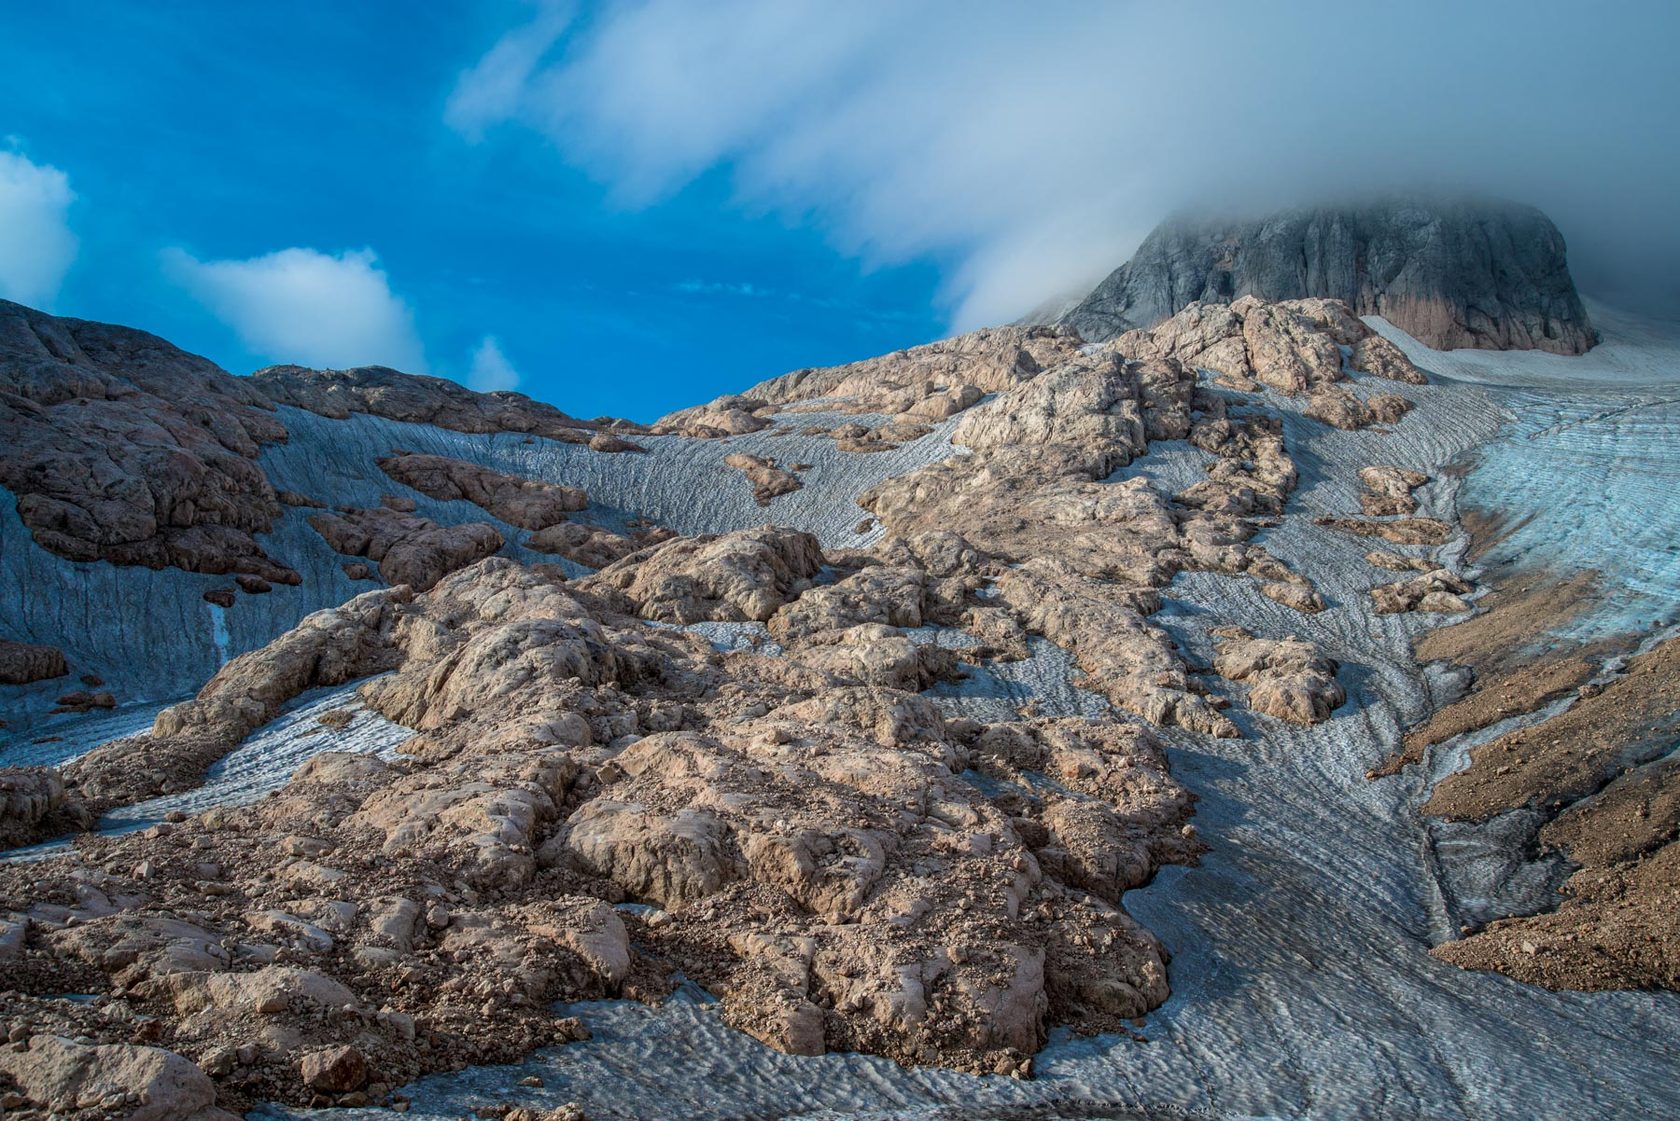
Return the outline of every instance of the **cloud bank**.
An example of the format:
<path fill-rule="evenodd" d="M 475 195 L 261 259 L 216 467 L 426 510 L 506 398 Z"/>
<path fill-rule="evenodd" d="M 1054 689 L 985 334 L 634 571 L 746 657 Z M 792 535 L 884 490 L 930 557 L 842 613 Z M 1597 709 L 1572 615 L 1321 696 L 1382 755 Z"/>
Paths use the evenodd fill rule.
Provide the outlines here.
<path fill-rule="evenodd" d="M 35 163 L 16 151 L 0 151 L 0 298 L 41 307 L 50 307 L 77 252 L 78 240 L 69 227 L 68 210 L 75 197 L 66 174 L 55 167 Z"/>
<path fill-rule="evenodd" d="M 467 384 L 469 388 L 479 392 L 503 391 L 516 389 L 520 382 L 520 376 L 502 351 L 496 337 L 485 336 L 473 353 Z"/>
<path fill-rule="evenodd" d="M 1024 6 L 989 2 L 645 0 L 606 7 L 584 22 L 554 3 L 505 37 L 460 77 L 446 119 L 469 139 L 507 121 L 533 128 L 632 207 L 660 200 L 714 167 L 730 170 L 741 206 L 820 224 L 840 249 L 881 264 L 931 258 L 943 264 L 956 327 L 1010 319 L 1054 295 L 1091 283 L 1122 260 L 1156 221 L 1183 207 L 1267 207 L 1395 186 L 1485 190 L 1548 209 L 1570 238 L 1576 259 L 1606 259 L 1621 273 L 1668 266 L 1680 245 L 1669 202 L 1680 190 L 1680 147 L 1671 142 L 1680 71 L 1667 56 L 1680 29 L 1680 5 L 1628 1 L 1608 10 L 1561 2 L 1349 4 L 1342 0 Z"/>
<path fill-rule="evenodd" d="M 337 368 L 364 365 L 385 365 L 416 374 L 426 372 L 425 357 L 410 307 L 392 291 L 388 277 L 371 249 L 345 251 L 336 255 L 305 248 L 290 248 L 246 260 L 199 260 L 179 248 L 165 253 L 165 269 L 236 333 L 249 350 L 271 361 Z"/>

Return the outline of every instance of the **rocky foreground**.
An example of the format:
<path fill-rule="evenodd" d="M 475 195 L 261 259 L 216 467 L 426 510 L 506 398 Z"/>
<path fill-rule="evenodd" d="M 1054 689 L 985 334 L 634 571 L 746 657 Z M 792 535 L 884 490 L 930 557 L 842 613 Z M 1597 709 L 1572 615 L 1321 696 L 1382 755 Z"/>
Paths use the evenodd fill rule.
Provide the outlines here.
<path fill-rule="evenodd" d="M 192 699 L 161 712 L 147 734 L 114 741 L 61 767 L 0 770 L 0 843 L 15 845 L 87 829 L 103 812 L 202 784 L 207 769 L 308 689 L 360 682 L 357 701 L 414 732 L 394 758 L 322 752 L 262 802 L 217 808 L 123 836 L 81 833 L 68 855 L 0 865 L 0 1016 L 9 1109 L 213 1121 L 264 1098 L 302 1104 L 404 1103 L 394 1090 L 424 1072 L 512 1059 L 585 1030 L 551 1013 L 551 1002 L 613 996 L 657 1002 L 685 978 L 718 995 L 726 1022 L 789 1054 L 858 1051 L 981 1073 L 1027 1076 L 1051 1028 L 1117 1032 L 1168 998 L 1170 952 L 1124 905 L 1164 865 L 1196 862 L 1195 795 L 1171 775 L 1157 729 L 1233 740 L 1247 727 L 1320 724 L 1347 699 L 1334 659 L 1308 640 L 1214 627 L 1215 656 L 1199 664 L 1153 621 L 1167 584 L 1187 571 L 1244 583 L 1295 618 L 1327 607 L 1319 589 L 1253 539 L 1283 515 L 1299 479 L 1282 416 L 1349 431 L 1405 425 L 1422 370 L 1333 299 L 1188 305 L 1165 322 L 1091 346 L 1065 328 L 999 328 L 830 370 L 802 371 L 666 418 L 646 435 L 708 441 L 785 427 L 865 456 L 948 424 L 955 453 L 859 494 L 860 548 L 832 548 L 787 527 L 685 536 L 644 524 L 618 531 L 569 519 L 589 503 L 583 490 L 396 448 L 376 464 L 394 482 L 532 532 L 526 546 L 596 570 L 582 577 L 510 559 L 494 525 L 438 525 L 395 496 L 374 508 L 273 491 L 235 437 L 200 446 L 167 379 L 188 376 L 223 411 L 192 414 L 261 442 L 276 401 L 326 414 L 362 410 L 567 439 L 606 455 L 636 451 L 629 429 L 371 372 L 265 371 L 247 399 L 178 354 L 145 392 L 132 339 L 113 357 L 102 328 L 16 313 L 35 376 L 9 420 L 21 490 L 100 517 L 26 518 L 42 547 L 68 539 L 110 551 L 108 524 L 157 553 L 107 555 L 116 563 L 224 564 L 187 547 L 212 525 L 232 531 L 229 574 L 284 577 L 246 528 L 181 512 L 179 477 L 206 478 L 259 502 L 258 516 L 297 516 L 375 588 L 228 662 Z M 1376 612 L 1466 612 L 1471 585 L 1435 555 L 1454 527 L 1417 512 L 1421 473 L 1372 462 L 1346 480 L 1359 508 L 1323 521 L 1327 531 L 1370 539 Z M 1029 659 L 1046 639 L 1072 657 L 1106 716 L 961 717 L 927 691 L 976 669 Z M 43 435 L 73 403 L 68 369 L 103 410 L 160 426 L 159 454 L 121 460 L 123 487 L 81 481 Z M 800 486 L 802 464 L 737 454 L 725 461 L 766 506 Z M 21 682 L 72 671 L 50 645 L 0 644 L 0 670 Z M 1125 469 L 1140 457 L 1177 451 L 1200 459 L 1203 477 L 1175 490 Z M 877 422 L 810 427 L 804 418 L 837 411 Z"/>

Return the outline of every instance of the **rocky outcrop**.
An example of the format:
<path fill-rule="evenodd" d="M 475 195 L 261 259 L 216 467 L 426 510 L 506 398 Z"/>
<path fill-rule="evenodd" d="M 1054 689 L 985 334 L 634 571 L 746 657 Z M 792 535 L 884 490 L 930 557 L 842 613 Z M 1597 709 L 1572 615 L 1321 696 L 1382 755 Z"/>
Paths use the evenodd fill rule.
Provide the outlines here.
<path fill-rule="evenodd" d="M 1256 638 L 1240 628 L 1216 628 L 1214 635 L 1220 641 L 1213 670 L 1226 679 L 1247 684 L 1249 707 L 1258 712 L 1304 726 L 1324 722 L 1346 699 L 1345 691 L 1336 679 L 1337 664 L 1322 653 L 1314 644 L 1297 639 L 1273 640 Z"/>
<path fill-rule="evenodd" d="M 33 767 L 0 767 L 0 849 L 31 843 L 52 836 L 85 829 L 92 825 L 94 818 L 76 792 L 67 788 L 61 774 L 56 769 Z"/>
<path fill-rule="evenodd" d="M 1433 568 L 1405 580 L 1373 588 L 1370 593 L 1378 614 L 1387 614 L 1417 611 L 1452 613 L 1468 611 L 1472 605 L 1462 597 L 1472 591 L 1471 583 L 1447 569 Z"/>
<path fill-rule="evenodd" d="M 742 395 L 725 395 L 706 404 L 678 411 L 661 418 L 652 428 L 654 434 L 675 434 L 704 439 L 722 438 L 758 431 L 770 426 L 771 422 L 766 414 L 774 411 L 768 402 L 758 398 Z"/>
<path fill-rule="evenodd" d="M 1360 469 L 1359 478 L 1364 489 L 1360 496 L 1361 509 L 1366 516 L 1375 517 L 1412 514 L 1418 509 L 1418 503 L 1412 492 L 1426 484 L 1430 478 L 1425 474 L 1388 465 L 1375 465 Z"/>
<path fill-rule="evenodd" d="M 54 646 L 0 640 L 0 684 L 21 685 L 65 676 L 70 672 L 63 652 Z"/>
<path fill-rule="evenodd" d="M 1433 348 L 1539 349 L 1562 354 L 1581 354 L 1597 340 L 1569 273 L 1563 238 L 1546 216 L 1532 208 L 1494 200 L 1400 197 L 1366 203 L 1291 210 L 1255 220 L 1171 221 L 1154 230 L 1130 259 L 1061 319 L 1089 339 L 1102 340 L 1161 323 L 1192 303 L 1225 304 L 1250 295 L 1269 302 L 1319 296 L 1344 302 L 1358 315 L 1380 315 Z"/>
<path fill-rule="evenodd" d="M 932 430 L 931 426 L 919 422 L 896 421 L 872 426 L 859 423 L 847 423 L 829 430 L 827 434 L 833 438 L 838 450 L 849 453 L 867 453 L 889 450 L 929 434 Z"/>
<path fill-rule="evenodd" d="M 1348 517 L 1320 517 L 1313 520 L 1315 524 L 1362 536 L 1378 538 L 1399 545 L 1443 545 L 1453 537 L 1454 530 L 1451 525 L 1438 519 L 1425 517 L 1405 517 L 1388 520 L 1363 519 Z"/>
<path fill-rule="evenodd" d="M 408 594 L 401 587 L 364 593 L 339 607 L 313 613 L 271 644 L 232 659 L 190 700 L 160 711 L 149 734 L 111 741 L 65 765 L 64 775 L 77 786 L 79 795 L 100 809 L 199 786 L 208 767 L 238 744 L 248 734 L 273 718 L 283 704 L 310 688 L 342 683 L 389 667 L 395 657 L 388 636 L 396 621 L 396 605 L 405 602 Z"/>
<path fill-rule="evenodd" d="M 310 515 L 308 522 L 336 552 L 350 556 L 362 556 L 378 563 L 381 578 L 391 585 L 405 584 L 421 592 L 429 588 L 443 575 L 495 553 L 505 543 L 500 533 L 486 522 L 444 526 L 423 517 L 380 507 Z"/>
<path fill-rule="evenodd" d="M 749 397 L 781 407 L 819 401 L 825 409 L 863 413 L 899 414 L 935 420 L 957 413 L 977 402 L 982 394 L 1009 390 L 1076 355 L 1079 341 L 1071 332 L 1046 327 L 1006 327 L 985 329 L 838 367 L 800 369 L 760 383 L 746 392 Z"/>
<path fill-rule="evenodd" d="M 743 453 L 733 453 L 725 457 L 724 464 L 741 472 L 753 489 L 755 501 L 762 506 L 768 505 L 773 498 L 801 489 L 803 484 L 795 473 L 781 467 L 771 458 Z"/>
<path fill-rule="evenodd" d="M 587 494 L 582 489 L 521 478 L 450 457 L 404 452 L 397 452 L 376 461 L 383 473 L 433 499 L 468 501 L 510 525 L 537 531 L 564 521 L 569 513 L 583 510 L 588 504 Z"/>
<path fill-rule="evenodd" d="M 405 422 L 426 424 L 466 433 L 519 432 L 569 443 L 589 444 L 598 433 L 643 431 L 639 426 L 615 419 L 578 420 L 551 406 L 511 391 L 479 393 L 446 379 L 402 373 L 385 367 L 359 367 L 341 370 L 320 370 L 281 364 L 256 371 L 248 381 L 273 403 L 298 407 L 328 418 L 344 419 L 357 412 Z M 601 451 L 631 450 L 632 446 L 609 438 L 594 446 Z"/>
<path fill-rule="evenodd" d="M 806 533 L 766 526 L 752 531 L 677 539 L 626 558 L 598 572 L 585 587 L 596 584 L 622 592 L 631 610 L 648 619 L 684 624 L 708 620 L 734 622 L 767 620 L 786 602 L 810 585 L 824 561 L 815 538 Z"/>
<path fill-rule="evenodd" d="M 1012 649 L 1022 632 L 1041 634 L 1071 652 L 1091 684 L 1116 706 L 1150 720 L 1220 736 L 1237 736 L 1237 728 L 1204 693 L 1167 634 L 1146 620 L 1161 604 L 1160 592 L 1177 573 L 1191 568 L 1252 578 L 1266 596 L 1306 613 L 1326 607 L 1317 589 L 1250 541 L 1257 519 L 1279 514 L 1297 479 L 1276 418 L 1260 415 L 1231 417 L 1224 397 L 1198 391 L 1195 371 L 1168 353 L 1130 360 L 1119 342 L 1077 358 L 973 409 L 952 432 L 953 441 L 972 450 L 880 485 L 859 499 L 891 532 L 906 535 L 933 530 L 954 531 L 983 554 L 1007 566 L 993 578 L 997 599 L 984 611 L 970 611 L 970 625 L 985 642 Z M 1205 479 L 1169 498 L 1142 476 L 1102 482 L 1157 441 L 1186 440 L 1212 455 Z M 1299 340 L 1297 349 L 1337 354 L 1326 308 L 1318 321 L 1296 313 L 1263 317 Z"/>
<path fill-rule="evenodd" d="M 645 526 L 634 529 L 628 534 L 621 534 L 602 527 L 569 521 L 550 526 L 531 535 L 525 542 L 526 547 L 535 551 L 560 556 L 589 568 L 601 569 L 630 554 L 672 538 L 676 535 L 670 530 L 654 526 Z"/>
<path fill-rule="evenodd" d="M 571 582 L 497 557 L 449 575 L 422 596 L 375 592 L 226 667 L 194 701 L 161 715 L 152 738 L 178 749 L 187 735 L 240 735 L 301 689 L 352 673 L 392 670 L 362 687 L 366 703 L 416 729 L 400 760 L 319 754 L 271 798 L 140 833 L 83 838 L 84 861 L 0 866 L 0 912 L 23 920 L 0 1017 L 55 1025 L 104 1045 L 131 1030 L 108 1004 L 160 1021 L 171 1048 L 205 1072 L 231 1107 L 259 1098 L 346 1105 L 391 1102 L 390 1089 L 429 1069 L 500 1060 L 580 1034 L 548 1011 L 551 1001 L 665 994 L 684 976 L 718 994 L 726 1021 L 787 1052 L 866 1051 L 909 1062 L 1024 1075 L 1053 1026 L 1109 1031 L 1166 999 L 1166 950 L 1119 905 L 1163 863 L 1195 861 L 1202 846 L 1187 821 L 1193 801 L 1146 730 L 1102 719 L 950 720 L 917 689 L 953 652 L 912 643 L 903 628 L 975 609 L 988 561 L 954 534 L 914 535 L 832 560 L 849 571 L 805 611 L 797 606 L 829 559 L 803 534 L 767 529 L 651 547 L 592 579 Z M 626 607 L 657 618 L 775 619 L 784 652 L 719 654 L 705 638 L 623 613 Z M 87 1006 L 51 1001 L 69 970 L 95 999 Z"/>
<path fill-rule="evenodd" d="M 255 460 L 261 446 L 288 438 L 268 399 L 248 383 L 145 332 L 49 315 L 0 300 L 0 484 L 16 494 L 18 514 L 39 545 L 67 559 L 214 573 L 247 572 L 277 582 L 298 583 L 297 573 L 268 557 L 252 535 L 270 530 L 282 511 L 275 492 Z"/>
<path fill-rule="evenodd" d="M 1397 421 L 1411 405 L 1394 393 L 1358 397 L 1345 386 L 1348 368 L 1419 385 L 1427 379 L 1393 344 L 1375 334 L 1338 301 L 1319 299 L 1292 300 L 1271 304 L 1247 296 L 1228 305 L 1193 304 L 1158 326 L 1128 332 L 1115 339 L 1110 347 L 1131 358 L 1168 359 L 1218 375 L 1221 386 L 1252 393 L 1263 386 L 1291 396 L 1306 397 L 1305 414 L 1346 430 Z"/>

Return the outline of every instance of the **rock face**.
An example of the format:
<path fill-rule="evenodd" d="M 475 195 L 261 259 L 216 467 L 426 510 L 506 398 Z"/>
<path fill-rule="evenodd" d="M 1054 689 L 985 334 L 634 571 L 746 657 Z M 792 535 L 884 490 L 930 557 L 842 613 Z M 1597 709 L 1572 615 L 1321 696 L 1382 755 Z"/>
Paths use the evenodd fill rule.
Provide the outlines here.
<path fill-rule="evenodd" d="M 1563 238 L 1546 216 L 1533 208 L 1498 201 L 1396 198 L 1364 204 L 1297 209 L 1250 221 L 1169 222 L 1155 229 L 1134 256 L 1061 319 L 1089 339 L 1105 340 L 1134 329 L 1152 327 L 1195 302 L 1223 304 L 1250 295 L 1268 301 L 1320 296 L 1344 302 L 1358 315 L 1380 315 L 1433 348 L 1537 349 L 1575 355 L 1592 348 L 1597 338 L 1569 274 Z"/>
<path fill-rule="evenodd" d="M 0 484 L 17 494 L 19 515 L 39 545 L 71 560 L 179 568 L 206 573 L 249 572 L 276 582 L 297 583 L 297 573 L 268 557 L 251 535 L 270 530 L 282 507 L 256 459 L 260 446 L 288 438 L 270 402 L 248 383 L 149 334 L 131 329 L 51 316 L 0 300 Z"/>
<path fill-rule="evenodd" d="M 568 513 L 584 509 L 588 503 L 587 494 L 581 489 L 517 477 L 448 457 L 402 452 L 376 461 L 386 475 L 436 500 L 466 500 L 505 522 L 528 530 L 540 530 L 564 521 Z"/>

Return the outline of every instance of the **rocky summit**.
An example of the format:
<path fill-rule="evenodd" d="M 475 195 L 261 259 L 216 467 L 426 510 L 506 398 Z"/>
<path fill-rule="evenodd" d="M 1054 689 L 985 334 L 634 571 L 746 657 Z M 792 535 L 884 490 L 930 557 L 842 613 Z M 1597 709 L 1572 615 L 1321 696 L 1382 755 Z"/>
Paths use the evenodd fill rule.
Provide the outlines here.
<path fill-rule="evenodd" d="M 1564 355 L 1584 354 L 1598 339 L 1569 272 L 1564 239 L 1546 215 L 1531 207 L 1489 200 L 1407 196 L 1353 204 L 1299 208 L 1254 219 L 1179 219 L 1158 226 L 1128 260 L 1060 318 L 1089 339 L 1107 339 L 1132 329 L 1152 327 L 1195 302 L 1222 304 L 1250 295 L 1265 301 L 1319 296 L 1344 302 L 1357 315 L 1378 315 L 1432 348 L 1536 349 Z"/>
<path fill-rule="evenodd" d="M 1641 395 L 1600 384 L 1579 424 L 1553 424 L 1583 390 L 1526 375 L 1532 355 L 1472 378 L 1462 347 L 1584 352 L 1595 342 L 1551 224 L 1532 210 L 1407 204 L 1303 211 L 1241 226 L 1165 227 L 1059 325 L 990 328 L 840 367 L 799 370 L 641 426 L 387 370 L 273 367 L 243 379 L 142 332 L 0 305 L 0 1107 L 10 1116 L 214 1120 L 329 1106 L 522 1119 L 870 1111 L 1155 1110 L 1231 1097 L 1251 1116 L 1322 1098 L 1362 1117 L 1406 1088 L 1418 1116 L 1484 1115 L 1467 1072 L 1497 1066 L 1518 1099 L 1680 1108 L 1664 1070 L 1680 1032 L 1675 887 L 1674 647 L 1660 601 L 1675 590 L 1634 536 L 1586 565 L 1558 546 L 1548 511 L 1602 483 L 1587 451 L 1626 463 Z M 1348 1037 L 1351 1010 L 1380 1064 L 1296 1062 Z M 1627 1076 L 1611 1087 L 1588 1074 L 1613 1058 Z"/>

